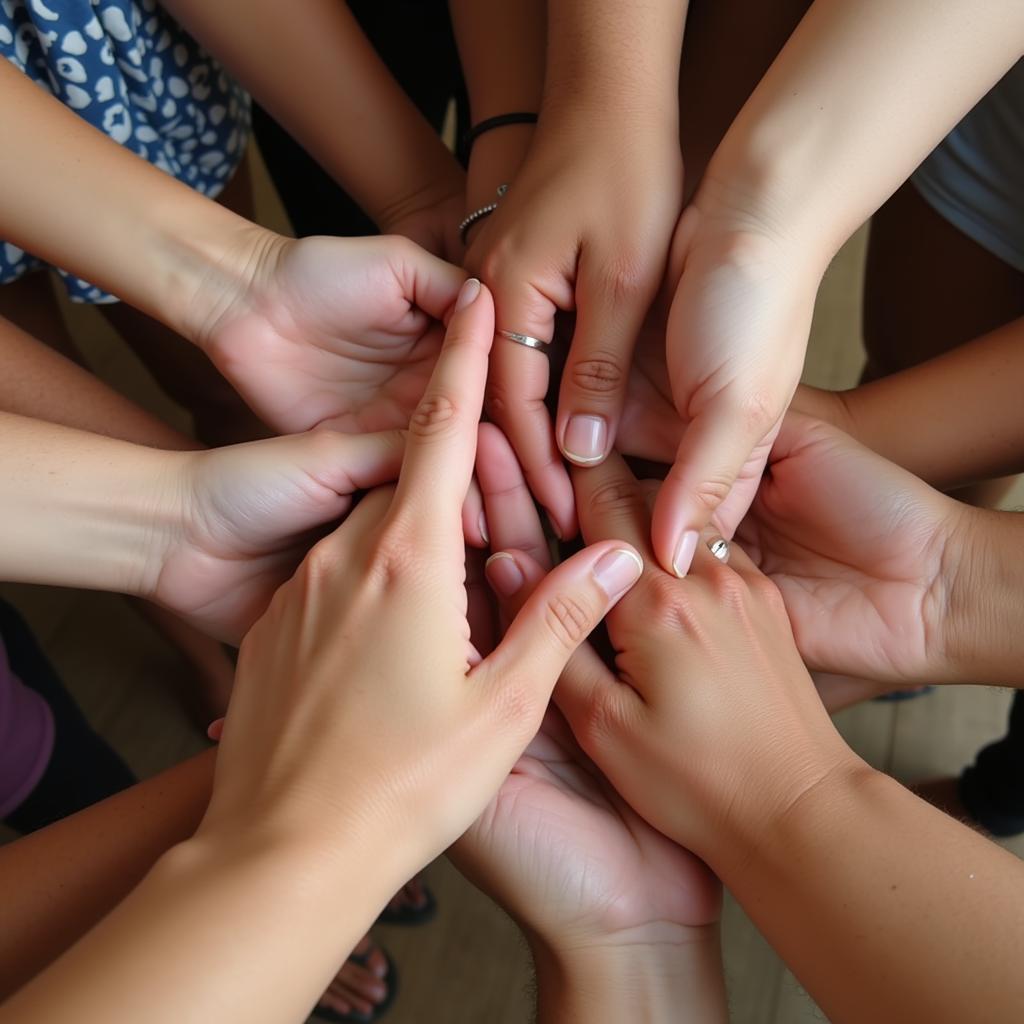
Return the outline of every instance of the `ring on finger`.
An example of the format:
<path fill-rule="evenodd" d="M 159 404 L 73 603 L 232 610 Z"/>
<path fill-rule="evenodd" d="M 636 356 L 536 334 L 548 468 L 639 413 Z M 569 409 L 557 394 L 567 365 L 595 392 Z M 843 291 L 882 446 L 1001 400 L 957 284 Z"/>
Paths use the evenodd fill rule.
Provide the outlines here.
<path fill-rule="evenodd" d="M 730 552 L 730 546 L 728 541 L 722 537 L 718 537 L 708 541 L 708 547 L 714 557 L 724 564 L 728 563 Z"/>
<path fill-rule="evenodd" d="M 551 343 L 538 338 L 521 333 L 507 330 L 498 330 L 497 333 L 501 336 L 517 344 L 546 353 Z"/>

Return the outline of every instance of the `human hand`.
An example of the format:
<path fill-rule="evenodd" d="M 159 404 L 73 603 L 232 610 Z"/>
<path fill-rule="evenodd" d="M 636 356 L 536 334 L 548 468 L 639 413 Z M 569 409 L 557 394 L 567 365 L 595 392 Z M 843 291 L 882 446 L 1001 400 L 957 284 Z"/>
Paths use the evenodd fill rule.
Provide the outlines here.
<path fill-rule="evenodd" d="M 628 935 L 631 943 L 669 944 L 687 939 L 688 930 L 717 920 L 720 893 L 715 879 L 696 858 L 652 829 L 623 802 L 578 747 L 560 714 L 551 708 L 542 727 L 486 811 L 450 852 L 457 866 L 505 907 L 533 939 L 555 949 L 611 945 Z M 511 620 L 544 579 L 550 562 L 541 523 L 512 448 L 494 424 L 481 424 L 478 443 L 477 473 L 495 551 L 487 570 L 507 622 Z"/>
<path fill-rule="evenodd" d="M 650 824 L 700 856 L 714 870 L 733 844 L 746 842 L 779 816 L 799 795 L 838 765 L 856 760 L 832 726 L 796 649 L 778 589 L 734 546 L 729 566 L 718 561 L 703 541 L 696 551 L 692 572 L 682 581 L 648 561 L 640 583 L 606 619 L 617 672 L 581 648 L 558 684 L 556 698 L 580 745 L 620 793 Z M 573 473 L 582 532 L 587 540 L 611 536 L 628 538 L 642 553 L 650 554 L 647 491 L 616 456 L 597 469 Z"/>
<path fill-rule="evenodd" d="M 745 224 L 739 212 L 720 208 L 700 194 L 681 217 L 673 244 L 672 264 L 680 275 L 667 324 L 667 365 L 675 406 L 685 427 L 672 467 L 657 497 L 652 522 L 653 545 L 661 565 L 681 576 L 687 572 L 702 530 L 709 525 L 730 538 L 753 498 L 773 440 L 799 380 L 818 284 L 824 268 L 814 254 L 804 255 L 783 233 Z"/>
<path fill-rule="evenodd" d="M 353 433 L 404 427 L 423 392 L 439 350 L 443 333 L 441 321 L 450 310 L 466 274 L 404 240 L 392 237 L 349 239 L 312 237 L 295 241 L 263 231 L 245 235 L 244 250 L 230 261 L 241 269 L 210 283 L 196 301 L 197 319 L 190 333 L 250 405 L 272 428 L 291 433 L 325 425 Z"/>
<path fill-rule="evenodd" d="M 397 215 L 380 226 L 384 234 L 405 236 L 427 251 L 453 264 L 460 265 L 464 257 L 464 247 L 457 228 L 464 215 L 465 200 L 464 188 L 421 207 L 402 211 Z"/>
<path fill-rule="evenodd" d="M 353 493 L 397 479 L 404 448 L 404 433 L 397 430 L 377 434 L 349 435 L 323 430 L 206 451 L 168 454 L 170 481 L 165 470 L 162 483 L 170 498 L 158 515 L 148 597 L 173 610 L 216 638 L 237 643 L 267 607 L 275 590 L 291 575 L 316 538 L 318 529 L 335 523 L 350 510 Z"/>
<path fill-rule="evenodd" d="M 662 277 L 671 233 L 681 204 L 682 166 L 676 130 L 657 121 L 618 127 L 614 133 L 579 128 L 579 118 L 559 120 L 553 112 L 542 119 L 526 159 L 496 211 L 472 233 L 465 263 L 494 290 L 498 327 L 548 341 L 554 338 L 556 311 L 576 311 L 575 329 L 561 384 L 556 423 L 552 425 L 544 401 L 549 382 L 549 364 L 542 354 L 498 336 L 493 354 L 487 406 L 490 415 L 512 441 L 533 492 L 562 536 L 569 537 L 577 530 L 571 490 L 562 456 L 583 465 L 601 462 L 615 441 L 635 339 Z"/>
<path fill-rule="evenodd" d="M 491 297 L 475 282 L 467 282 L 429 386 L 411 421 L 398 488 L 371 491 L 339 529 L 316 545 L 242 643 L 236 683 L 224 726 L 212 803 L 200 834 L 263 836 L 325 852 L 361 850 L 378 873 L 380 905 L 409 877 L 462 833 L 492 797 L 539 725 L 552 687 L 567 658 L 639 572 L 635 554 L 624 545 L 609 543 L 586 549 L 549 576 L 522 609 L 500 645 L 483 660 L 472 648 L 468 629 L 461 508 L 471 476 L 493 327 Z M 404 842 L 392 842 L 399 825 Z"/>
<path fill-rule="evenodd" d="M 945 626 L 957 575 L 953 570 L 960 545 L 960 529 L 968 509 L 829 425 L 792 412 L 787 416 L 769 459 L 769 470 L 738 536 L 753 560 L 779 586 L 802 658 L 813 669 L 899 683 L 946 680 L 958 673 Z"/>

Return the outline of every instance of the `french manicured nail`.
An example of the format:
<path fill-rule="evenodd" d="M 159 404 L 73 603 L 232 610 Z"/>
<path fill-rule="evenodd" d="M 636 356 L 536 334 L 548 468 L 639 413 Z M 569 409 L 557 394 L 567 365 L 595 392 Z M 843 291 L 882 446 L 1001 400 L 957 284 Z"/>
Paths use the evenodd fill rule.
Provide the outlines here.
<path fill-rule="evenodd" d="M 478 528 L 485 544 L 489 544 L 490 540 L 486 517 L 483 511 L 481 510 L 478 521 Z"/>
<path fill-rule="evenodd" d="M 692 562 L 699 538 L 699 532 L 691 529 L 684 532 L 681 537 L 675 551 L 672 562 L 672 567 L 676 576 L 680 578 L 685 577 L 688 572 Z"/>
<path fill-rule="evenodd" d="M 455 307 L 457 313 L 472 304 L 479 294 L 481 286 L 480 281 L 475 278 L 469 278 L 464 283 L 459 293 Z"/>
<path fill-rule="evenodd" d="M 492 586 L 499 595 L 506 597 L 512 597 L 524 586 L 525 578 L 514 559 L 511 555 L 505 552 L 497 552 L 488 559 L 485 565 L 485 573 Z"/>
<path fill-rule="evenodd" d="M 616 549 L 602 556 L 595 565 L 593 572 L 598 583 L 611 600 L 618 598 L 638 580 L 643 570 L 643 563 L 639 556 L 630 550 L 624 549 Z"/>
<path fill-rule="evenodd" d="M 607 424 L 603 417 L 578 414 L 571 416 L 567 423 L 563 440 L 564 453 L 571 461 L 581 464 L 587 464 L 599 461 L 604 458 L 608 432 Z"/>

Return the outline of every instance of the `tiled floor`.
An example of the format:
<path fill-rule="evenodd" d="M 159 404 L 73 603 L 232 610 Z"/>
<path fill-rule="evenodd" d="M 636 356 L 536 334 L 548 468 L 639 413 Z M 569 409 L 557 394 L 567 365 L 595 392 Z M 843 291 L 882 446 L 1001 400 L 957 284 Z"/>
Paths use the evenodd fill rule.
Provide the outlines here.
<path fill-rule="evenodd" d="M 181 660 L 122 599 L 108 595 L 26 587 L 2 587 L 26 612 L 37 634 L 92 721 L 142 776 L 149 775 L 203 748 L 206 742 L 192 729 L 168 692 L 172 680 L 186 670 Z M 529 1019 L 529 970 L 517 931 L 504 916 L 442 861 L 429 870 L 441 907 L 437 921 L 421 930 L 379 929 L 400 968 L 403 992 L 388 1018 L 394 1024 L 520 1024 Z M 895 704 L 870 704 L 846 711 L 837 719 L 844 736 L 871 763 L 905 781 L 957 771 L 981 745 L 1001 733 L 1005 725 L 1008 694 L 989 688 L 950 687 L 918 700 Z M 738 1024 L 796 1024 L 823 1018 L 741 912 L 730 903 L 725 918 L 726 959 L 734 1021 Z M 806 373 L 809 382 L 834 387 L 850 385 L 859 372 L 859 287 L 865 239 L 861 233 L 840 253 L 823 286 Z M 78 330 L 86 335 L 101 374 L 114 384 L 180 424 L 180 417 L 157 392 L 127 348 L 104 333 L 97 318 L 79 314 Z M 262 185 L 261 204 L 275 221 L 280 215 Z M 1015 852 L 1024 855 L 1024 842 L 1017 842 Z"/>

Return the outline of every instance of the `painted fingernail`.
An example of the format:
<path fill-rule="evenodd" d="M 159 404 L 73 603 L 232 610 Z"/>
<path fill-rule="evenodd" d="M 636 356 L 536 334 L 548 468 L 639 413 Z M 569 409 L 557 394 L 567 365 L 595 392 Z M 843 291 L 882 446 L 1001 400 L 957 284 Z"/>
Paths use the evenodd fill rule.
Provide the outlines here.
<path fill-rule="evenodd" d="M 638 580 L 643 570 L 643 563 L 639 556 L 629 549 L 616 549 L 602 556 L 595 565 L 593 570 L 595 578 L 610 600 L 618 598 Z"/>
<path fill-rule="evenodd" d="M 485 573 L 491 585 L 498 594 L 505 597 L 512 597 L 521 589 L 526 579 L 511 555 L 505 552 L 497 552 L 490 557 L 485 564 Z"/>
<path fill-rule="evenodd" d="M 564 455 L 575 463 L 584 465 L 598 462 L 604 458 L 608 432 L 606 420 L 599 416 L 578 414 L 572 416 L 567 423 L 563 440 Z"/>
<path fill-rule="evenodd" d="M 478 528 L 485 544 L 489 544 L 490 540 L 485 513 L 481 510 L 478 521 Z"/>
<path fill-rule="evenodd" d="M 464 283 L 459 293 L 455 307 L 456 312 L 463 310 L 473 303 L 480 292 L 481 285 L 479 280 L 475 278 L 469 278 Z"/>
<path fill-rule="evenodd" d="M 684 532 L 681 537 L 675 551 L 672 562 L 673 571 L 677 577 L 681 578 L 686 576 L 691 565 L 699 538 L 699 532 L 691 529 Z"/>

